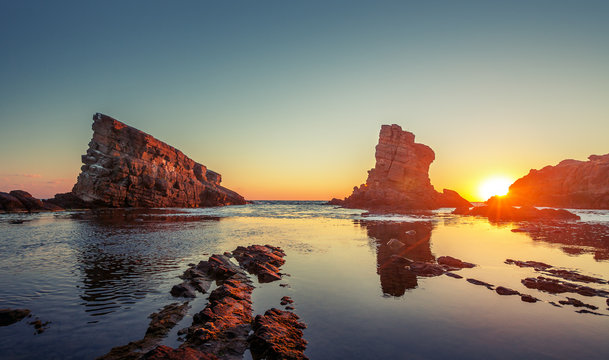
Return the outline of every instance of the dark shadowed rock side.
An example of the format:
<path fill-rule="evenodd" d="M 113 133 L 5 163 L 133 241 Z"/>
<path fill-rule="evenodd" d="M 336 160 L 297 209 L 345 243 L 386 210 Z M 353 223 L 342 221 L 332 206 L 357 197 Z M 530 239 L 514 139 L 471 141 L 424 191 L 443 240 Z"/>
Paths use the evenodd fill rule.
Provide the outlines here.
<path fill-rule="evenodd" d="M 94 115 L 92 128 L 94 132 L 87 151 L 82 157 L 84 165 L 75 185 L 72 190 L 72 194 L 86 202 L 112 207 L 197 207 L 242 204 L 246 203 L 245 199 L 235 192 L 220 186 L 221 175 L 190 159 L 179 150 L 158 140 L 147 134 L 105 115 L 99 113 Z"/>
<path fill-rule="evenodd" d="M 524 205 L 519 207 L 511 206 L 512 202 L 508 199 L 503 197 L 493 196 L 486 203 L 486 205 L 471 208 L 467 207 L 459 207 L 454 210 L 453 214 L 461 215 L 480 216 L 488 218 L 491 221 L 552 221 L 550 220 L 565 221 L 580 220 L 579 216 L 563 209 L 538 209 L 529 205 Z"/>
<path fill-rule="evenodd" d="M 547 166 L 539 170 L 531 169 L 529 174 L 517 180 L 511 185 L 507 196 L 514 204 L 572 208 L 609 209 L 609 154 L 600 156 L 596 155 L 589 156 L 588 161 L 564 160 L 555 166 Z"/>
<path fill-rule="evenodd" d="M 8 193 L 4 192 L 0 192 L 0 212 L 26 212 L 49 211 L 63 210 L 63 208 L 46 200 L 42 200 L 35 198 L 28 192 L 21 190 L 13 190 Z"/>
<path fill-rule="evenodd" d="M 374 168 L 369 171 L 367 181 L 359 187 L 355 187 L 352 194 L 343 200 L 333 199 L 330 204 L 340 205 L 351 208 L 361 208 L 376 211 L 392 211 L 424 209 L 435 209 L 441 207 L 448 207 L 471 206 L 471 204 L 454 191 L 445 189 L 442 193 L 437 192 L 431 184 L 428 173 L 430 165 L 436 157 L 433 150 L 428 146 L 414 142 L 415 134 L 402 130 L 400 126 L 395 125 L 382 125 L 379 137 L 379 141 L 376 147 L 376 163 Z"/>

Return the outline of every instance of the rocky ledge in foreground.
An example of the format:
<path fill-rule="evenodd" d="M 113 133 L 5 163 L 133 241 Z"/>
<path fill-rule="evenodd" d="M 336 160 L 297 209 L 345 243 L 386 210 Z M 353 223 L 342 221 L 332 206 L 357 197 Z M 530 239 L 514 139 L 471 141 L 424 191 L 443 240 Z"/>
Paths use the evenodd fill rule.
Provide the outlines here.
<path fill-rule="evenodd" d="M 600 209 L 609 209 L 609 153 L 601 156 L 597 155 L 588 156 L 588 161 L 582 161 L 567 159 L 554 166 L 547 166 L 539 170 L 532 169 L 527 175 L 515 181 L 510 187 L 507 197 L 515 204 L 554 207 Z"/>
<path fill-rule="evenodd" d="M 435 209 L 441 207 L 450 207 L 471 206 L 471 204 L 454 191 L 446 189 L 441 193 L 437 192 L 431 184 L 429 177 L 429 167 L 435 158 L 433 150 L 428 146 L 414 142 L 415 135 L 395 125 L 383 125 L 380 131 L 378 144 L 376 148 L 376 163 L 374 168 L 369 171 L 366 183 L 354 188 L 353 193 L 344 200 L 334 199 L 328 204 L 339 205 L 350 208 L 360 208 L 378 212 L 399 212 L 422 209 Z"/>
<path fill-rule="evenodd" d="M 532 206 L 524 206 L 516 207 L 512 206 L 510 202 L 499 197 L 494 196 L 487 201 L 487 205 L 472 208 L 466 207 L 459 207 L 454 210 L 452 214 L 488 217 L 487 218 L 492 221 L 536 221 L 559 220 L 579 220 L 581 217 L 563 209 L 538 209 Z"/>
<path fill-rule="evenodd" d="M 221 186 L 221 175 L 190 159 L 179 150 L 141 131 L 108 116 L 98 113 L 93 116 L 93 135 L 86 154 L 82 156 L 83 166 L 71 193 L 57 195 L 48 201 L 64 208 L 85 207 L 196 207 L 245 204 L 245 199 L 235 192 Z"/>
<path fill-rule="evenodd" d="M 161 331 L 152 332 L 150 328 L 160 328 L 152 323 L 144 339 L 112 349 L 103 359 L 241 359 L 247 348 L 251 349 L 254 358 L 281 359 L 306 359 L 304 352 L 307 342 L 302 339 L 304 324 L 298 321 L 298 316 L 290 312 L 272 309 L 254 319 L 251 296 L 254 289 L 253 283 L 247 275 L 246 270 L 258 276 L 263 283 L 281 279 L 278 266 L 283 265 L 285 253 L 279 248 L 268 245 L 254 245 L 247 247 L 238 247 L 233 252 L 240 266 L 233 261 L 230 253 L 212 255 L 209 259 L 190 266 L 181 277 L 185 281 L 171 290 L 174 296 L 194 297 L 196 292 L 206 292 L 212 282 L 216 282 L 218 287 L 210 293 L 206 307 L 194 315 L 192 325 L 177 332 L 185 337 L 185 341 L 177 348 L 158 346 L 161 339 L 155 336 Z M 178 322 L 162 322 L 172 327 Z M 153 316 L 153 321 L 164 316 Z"/>

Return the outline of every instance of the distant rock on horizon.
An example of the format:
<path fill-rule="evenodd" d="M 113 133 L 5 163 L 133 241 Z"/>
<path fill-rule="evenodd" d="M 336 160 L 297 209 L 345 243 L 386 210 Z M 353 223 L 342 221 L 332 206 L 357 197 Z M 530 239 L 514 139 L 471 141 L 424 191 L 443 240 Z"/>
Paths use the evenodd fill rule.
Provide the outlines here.
<path fill-rule="evenodd" d="M 71 193 L 57 195 L 51 201 L 63 207 L 73 207 L 73 204 L 112 207 L 200 207 L 226 205 L 245 204 L 246 200 L 240 195 L 220 185 L 221 175 L 190 159 L 179 150 L 141 131 L 108 116 L 98 113 L 93 116 L 93 136 L 86 154 L 82 156 L 83 166 Z"/>
<path fill-rule="evenodd" d="M 460 196 L 457 192 L 446 189 L 441 193 L 437 192 L 431 184 L 429 177 L 429 167 L 435 158 L 435 154 L 431 148 L 423 144 L 415 143 L 415 134 L 404 130 L 398 125 L 382 125 L 379 136 L 379 141 L 376 147 L 376 163 L 374 168 L 368 171 L 368 177 L 366 183 L 354 188 L 353 193 L 343 200 L 333 199 L 330 203 L 352 208 L 360 208 L 379 211 L 392 211 L 426 209 L 435 209 L 441 207 L 454 207 L 473 206 L 469 202 Z"/>
<path fill-rule="evenodd" d="M 609 209 L 609 154 L 603 155 L 592 155 L 588 157 L 588 161 L 582 161 L 567 159 L 554 166 L 547 166 L 539 170 L 532 169 L 527 175 L 515 181 L 510 187 L 506 198 L 515 205 L 527 205 L 572 208 Z"/>

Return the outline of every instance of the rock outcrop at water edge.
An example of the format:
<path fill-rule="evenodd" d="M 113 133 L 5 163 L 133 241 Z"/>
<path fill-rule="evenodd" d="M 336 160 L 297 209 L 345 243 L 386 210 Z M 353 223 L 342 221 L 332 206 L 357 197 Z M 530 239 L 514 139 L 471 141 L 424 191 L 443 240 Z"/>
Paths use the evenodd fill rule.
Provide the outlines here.
<path fill-rule="evenodd" d="M 505 199 L 501 197 L 494 196 L 487 201 L 487 205 L 470 208 L 463 207 L 457 208 L 453 211 L 453 214 L 460 215 L 480 216 L 488 218 L 491 221 L 546 221 L 555 220 L 562 221 L 579 220 L 580 216 L 563 209 L 538 209 L 532 206 L 525 206 L 515 207 L 510 204 L 509 199 Z"/>
<path fill-rule="evenodd" d="M 597 155 L 588 156 L 588 161 L 564 160 L 555 166 L 547 166 L 539 170 L 532 169 L 527 175 L 517 180 L 510 186 L 507 198 L 517 205 L 527 205 L 572 208 L 609 209 L 609 153 L 601 156 Z"/>
<path fill-rule="evenodd" d="M 86 154 L 82 156 L 83 166 L 71 193 L 86 203 L 97 206 L 118 207 L 198 207 L 241 204 L 246 204 L 245 198 L 235 192 L 221 186 L 221 175 L 190 159 L 179 150 L 145 133 L 108 116 L 98 113 L 93 116 L 93 136 Z"/>
<path fill-rule="evenodd" d="M 369 171 L 366 183 L 354 188 L 353 193 L 343 200 L 334 199 L 329 203 L 352 208 L 361 208 L 376 211 L 399 211 L 421 209 L 433 209 L 441 207 L 448 207 L 471 206 L 471 204 L 454 191 L 445 189 L 442 193 L 437 192 L 431 184 L 429 177 L 429 167 L 435 158 L 433 150 L 428 146 L 414 142 L 415 135 L 395 125 L 383 125 L 380 131 L 378 144 L 376 148 L 376 163 L 374 168 Z"/>
<path fill-rule="evenodd" d="M 51 211 L 63 210 L 64 209 L 53 203 L 35 198 L 28 192 L 21 190 L 13 190 L 8 193 L 4 192 L 0 192 L 0 212 L 28 212 Z"/>

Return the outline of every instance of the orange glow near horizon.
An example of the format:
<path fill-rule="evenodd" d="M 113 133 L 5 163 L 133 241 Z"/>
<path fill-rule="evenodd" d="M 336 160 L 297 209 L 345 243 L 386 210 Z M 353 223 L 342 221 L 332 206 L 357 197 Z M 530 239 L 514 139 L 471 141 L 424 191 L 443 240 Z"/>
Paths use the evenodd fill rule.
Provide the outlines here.
<path fill-rule="evenodd" d="M 495 195 L 502 196 L 506 195 L 509 191 L 509 187 L 513 182 L 514 180 L 504 176 L 493 176 L 487 178 L 479 185 L 478 189 L 478 193 L 479 197 L 485 201 L 489 198 Z"/>

